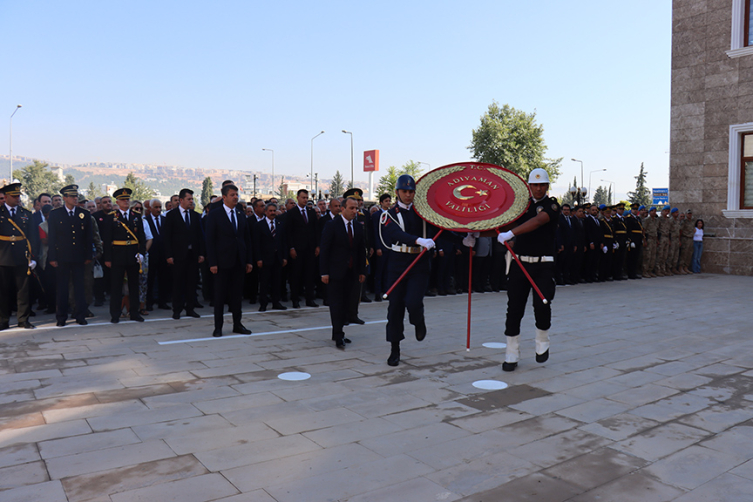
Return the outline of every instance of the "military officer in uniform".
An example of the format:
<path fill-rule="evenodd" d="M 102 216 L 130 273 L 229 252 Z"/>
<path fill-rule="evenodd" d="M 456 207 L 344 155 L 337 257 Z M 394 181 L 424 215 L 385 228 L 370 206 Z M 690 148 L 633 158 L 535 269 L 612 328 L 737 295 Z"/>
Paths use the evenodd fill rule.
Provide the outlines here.
<path fill-rule="evenodd" d="M 636 214 L 644 207 L 637 204 L 632 204 L 631 207 L 636 213 L 629 212 L 625 213 L 624 221 L 628 232 L 628 242 L 627 261 L 626 268 L 629 279 L 638 279 L 639 266 L 641 261 L 643 244 L 644 232 L 640 217 Z"/>
<path fill-rule="evenodd" d="M 536 330 L 535 339 L 535 358 L 537 362 L 542 363 L 548 360 L 550 343 L 549 332 L 551 325 L 551 303 L 556 290 L 554 257 L 556 253 L 556 231 L 560 213 L 560 207 L 556 199 L 547 195 L 549 184 L 548 173 L 543 169 L 537 168 L 531 171 L 528 181 L 532 195 L 528 209 L 519 220 L 520 224 L 510 230 L 499 234 L 496 240 L 503 244 L 507 241 L 515 238 L 514 248 L 520 260 L 525 263 L 526 269 L 548 303 L 544 303 L 538 295 L 533 295 L 533 304 Z M 529 293 L 532 287 L 516 260 L 511 266 L 507 284 L 508 304 L 505 331 L 507 345 L 503 371 L 515 371 L 519 358 L 519 344 L 520 324 L 524 314 Z"/>
<path fill-rule="evenodd" d="M 4 195 L 4 202 L 0 208 L 0 330 L 8 329 L 12 305 L 17 304 L 17 316 L 18 326 L 27 329 L 35 328 L 28 320 L 31 311 L 29 299 L 30 274 L 37 265 L 31 250 L 38 248 L 39 230 L 32 222 L 32 213 L 19 205 L 21 183 L 13 183 L 0 188 L 0 194 Z M 15 288 L 15 296 L 10 293 Z"/>
<path fill-rule="evenodd" d="M 602 255 L 599 262 L 599 281 L 601 282 L 613 280 L 611 275 L 613 254 L 615 245 L 613 232 L 611 222 L 611 207 L 601 204 L 599 207 L 602 216 L 599 221 L 601 232 L 601 249 Z"/>
<path fill-rule="evenodd" d="M 60 190 L 64 200 L 64 206 L 51 211 L 48 221 L 48 262 L 56 270 L 56 310 L 57 326 L 65 326 L 69 308 L 68 295 L 69 279 L 72 283 L 75 306 L 74 318 L 79 325 L 87 325 L 86 317 L 88 306 L 85 300 L 85 266 L 93 260 L 93 219 L 88 211 L 77 206 L 78 192 L 78 185 L 69 185 Z"/>
<path fill-rule="evenodd" d="M 140 322 L 145 321 L 139 312 L 139 281 L 140 265 L 143 261 L 146 250 L 146 240 L 141 215 L 130 210 L 130 197 L 133 190 L 126 188 L 122 188 L 115 191 L 113 195 L 116 200 L 117 208 L 107 215 L 103 227 L 104 260 L 105 266 L 111 269 L 111 290 L 110 305 L 111 323 L 118 323 L 121 310 L 124 273 L 127 277 L 130 304 L 130 319 Z"/>
<path fill-rule="evenodd" d="M 380 237 L 391 251 L 387 271 L 387 284 L 390 288 L 413 261 L 422 248 L 429 250 L 435 247 L 435 243 L 430 236 L 436 235 L 438 229 L 422 220 L 415 211 L 413 204 L 416 184 L 414 179 L 406 174 L 399 177 L 396 184 L 397 204 L 381 215 L 380 222 Z M 387 362 L 391 366 L 398 366 L 400 359 L 400 341 L 404 339 L 404 316 L 407 308 L 410 323 L 415 326 L 415 336 L 418 341 L 422 341 L 427 333 L 424 315 L 423 298 L 428 286 L 431 258 L 428 252 L 421 259 L 396 286 L 389 296 L 388 321 L 386 328 L 386 340 L 391 343 L 391 352 Z M 475 246 L 475 240 L 469 238 L 462 241 L 469 247 Z"/>
<path fill-rule="evenodd" d="M 627 279 L 624 272 L 629 243 L 628 230 L 623 215 L 625 206 L 624 203 L 620 203 L 612 208 L 617 210 L 612 214 L 611 224 L 616 245 L 612 263 L 612 276 L 614 280 L 623 280 Z"/>

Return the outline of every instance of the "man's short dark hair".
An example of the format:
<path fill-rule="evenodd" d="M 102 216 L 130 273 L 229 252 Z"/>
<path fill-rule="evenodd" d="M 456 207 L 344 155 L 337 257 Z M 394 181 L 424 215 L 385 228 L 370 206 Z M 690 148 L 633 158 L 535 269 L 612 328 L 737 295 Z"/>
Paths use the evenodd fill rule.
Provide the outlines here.
<path fill-rule="evenodd" d="M 238 192 L 238 188 L 231 182 L 230 184 L 225 185 L 223 184 L 221 191 L 221 193 L 223 197 L 227 195 L 232 190 Z"/>
<path fill-rule="evenodd" d="M 356 204 L 357 207 L 359 202 L 356 198 L 351 197 L 347 197 L 342 203 L 343 208 L 345 208 L 347 206 L 347 202 L 350 201 L 354 201 Z"/>
<path fill-rule="evenodd" d="M 572 209 L 571 208 L 570 204 L 565 203 L 564 205 L 563 203 L 561 207 L 564 209 L 566 206 L 568 209 Z"/>
<path fill-rule="evenodd" d="M 308 196 L 308 190 L 304 189 L 299 189 L 296 194 L 296 196 L 298 196 L 302 193 L 306 193 Z"/>
<path fill-rule="evenodd" d="M 193 191 L 187 188 L 183 188 L 185 189 L 181 189 L 179 193 L 179 199 L 185 199 L 186 195 L 189 195 L 187 194 L 193 195 L 194 193 Z"/>
<path fill-rule="evenodd" d="M 37 202 L 41 202 L 41 198 L 44 196 L 46 196 L 51 198 L 51 195 L 48 193 L 42 193 L 38 195 Z"/>
<path fill-rule="evenodd" d="M 223 181 L 221 186 L 224 188 L 225 186 L 230 185 L 234 185 L 234 182 L 231 180 L 226 180 L 224 181 Z"/>
<path fill-rule="evenodd" d="M 391 201 L 391 195 L 386 193 L 379 196 L 379 202 L 380 204 L 386 199 L 390 199 Z"/>
<path fill-rule="evenodd" d="M 257 207 L 259 204 L 260 203 L 263 205 L 265 205 L 265 203 L 263 199 L 259 198 L 260 199 L 256 199 L 253 204 L 253 207 Z"/>
<path fill-rule="evenodd" d="M 274 207 L 277 211 L 279 208 L 278 204 L 273 202 L 269 202 L 265 204 L 265 213 L 269 207 Z"/>

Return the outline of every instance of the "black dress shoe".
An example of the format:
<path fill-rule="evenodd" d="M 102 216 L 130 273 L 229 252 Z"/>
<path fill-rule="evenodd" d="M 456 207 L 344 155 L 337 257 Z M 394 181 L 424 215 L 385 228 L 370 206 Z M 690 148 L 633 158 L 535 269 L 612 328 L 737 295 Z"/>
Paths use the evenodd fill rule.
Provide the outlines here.
<path fill-rule="evenodd" d="M 373 301 L 365 295 L 364 294 L 361 298 L 361 302 L 367 303 L 371 303 Z"/>
<path fill-rule="evenodd" d="M 120 323 L 119 322 L 119 318 L 117 317 L 112 317 L 110 322 L 114 324 Z"/>
<path fill-rule="evenodd" d="M 349 338 L 345 337 L 343 338 L 343 342 L 347 344 L 351 343 L 351 340 Z"/>
<path fill-rule="evenodd" d="M 77 323 L 78 324 L 83 326 L 84 325 L 88 325 L 88 321 L 85 320 L 87 319 L 81 319 L 76 321 Z"/>
<path fill-rule="evenodd" d="M 306 301 L 306 306 L 311 307 L 319 307 L 319 306 L 316 302 L 312 301 Z"/>
<path fill-rule="evenodd" d="M 66 325 L 66 321 L 64 320 L 58 320 L 56 324 L 57 327 L 62 327 Z"/>
<path fill-rule="evenodd" d="M 199 318 L 202 316 L 193 310 L 187 310 L 186 313 L 186 315 L 194 318 Z"/>
<path fill-rule="evenodd" d="M 293 302 L 292 304 L 292 308 L 298 309 L 299 307 L 300 309 L 300 303 L 296 302 Z"/>
<path fill-rule="evenodd" d="M 274 303 L 272 306 L 273 309 L 278 310 L 287 310 L 287 307 L 286 307 L 280 303 Z"/>
<path fill-rule="evenodd" d="M 193 309 L 200 308 L 204 308 L 204 306 L 199 303 L 195 303 L 193 307 L 195 308 Z M 165 307 L 168 308 L 170 307 Z"/>
<path fill-rule="evenodd" d="M 222 333 L 221 329 L 215 329 L 213 332 L 212 336 L 215 337 L 222 337 Z"/>
<path fill-rule="evenodd" d="M 252 331 L 248 329 L 241 324 L 239 324 L 234 326 L 232 332 L 234 333 L 248 335 L 252 334 Z"/>
<path fill-rule="evenodd" d="M 140 322 L 144 322 L 144 318 L 139 314 L 137 314 L 132 316 L 129 318 L 133 321 Z"/>
<path fill-rule="evenodd" d="M 336 348 L 342 350 L 346 349 L 345 348 L 345 344 L 343 340 L 336 340 Z"/>
<path fill-rule="evenodd" d="M 424 340 L 427 333 L 427 329 L 425 323 L 420 324 L 415 327 L 415 332 L 416 340 L 418 341 L 422 341 Z"/>
<path fill-rule="evenodd" d="M 30 323 L 29 321 L 26 321 L 22 323 L 19 323 L 18 327 L 20 328 L 29 329 L 35 329 L 35 326 Z"/>
<path fill-rule="evenodd" d="M 173 313 L 172 318 L 176 320 L 179 320 L 180 318 L 180 313 Z"/>
<path fill-rule="evenodd" d="M 362 325 L 365 324 L 365 321 L 357 317 L 356 317 L 348 320 L 349 323 Z"/>
<path fill-rule="evenodd" d="M 517 362 L 512 363 L 504 362 L 503 363 L 503 368 L 502 366 L 503 371 L 507 372 L 511 372 L 515 370 L 517 366 Z"/>
<path fill-rule="evenodd" d="M 398 365 L 400 361 L 400 352 L 399 348 L 393 348 L 391 351 L 390 355 L 387 362 L 389 366 L 398 366 Z"/>
<path fill-rule="evenodd" d="M 549 356 L 549 350 L 547 349 L 546 353 L 540 354 L 536 354 L 535 358 L 537 363 L 542 363 L 547 361 Z"/>
<path fill-rule="evenodd" d="M 375 294 L 374 302 L 382 302 L 383 300 L 382 295 L 380 294 Z"/>
<path fill-rule="evenodd" d="M 265 312 L 267 310 L 267 306 L 265 305 L 260 305 L 259 310 L 258 308 L 259 312 Z"/>

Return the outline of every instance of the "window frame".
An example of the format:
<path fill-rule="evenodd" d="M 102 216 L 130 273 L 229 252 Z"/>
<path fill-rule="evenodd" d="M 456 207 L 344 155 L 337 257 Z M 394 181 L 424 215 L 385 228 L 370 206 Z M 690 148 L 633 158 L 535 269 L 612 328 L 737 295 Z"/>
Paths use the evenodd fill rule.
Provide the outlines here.
<path fill-rule="evenodd" d="M 725 52 L 729 58 L 735 58 L 753 54 L 753 45 L 747 45 L 747 35 L 750 29 L 749 22 L 750 6 L 751 0 L 732 0 L 731 30 L 731 49 Z"/>
<path fill-rule="evenodd" d="M 730 218 L 753 218 L 753 209 L 746 209 L 741 206 L 742 200 L 743 181 L 742 160 L 743 136 L 749 133 L 753 134 L 753 122 L 741 124 L 734 124 L 729 126 L 728 175 L 727 209 L 722 211 L 723 216 Z"/>
<path fill-rule="evenodd" d="M 744 156 L 745 140 L 746 137 L 750 137 L 753 142 L 753 132 L 745 132 L 740 134 L 740 191 L 739 208 L 742 210 L 753 210 L 753 204 L 746 206 L 744 197 L 745 189 L 745 172 L 746 162 L 753 162 L 753 156 L 747 157 Z"/>

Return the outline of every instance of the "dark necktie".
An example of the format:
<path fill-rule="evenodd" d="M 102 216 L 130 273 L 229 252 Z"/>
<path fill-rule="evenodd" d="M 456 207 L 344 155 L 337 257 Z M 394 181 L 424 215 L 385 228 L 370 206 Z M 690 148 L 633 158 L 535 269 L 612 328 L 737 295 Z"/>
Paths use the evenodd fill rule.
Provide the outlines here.
<path fill-rule="evenodd" d="M 158 216 L 155 218 L 156 222 L 156 226 L 158 235 L 161 233 L 160 222 L 160 217 Z"/>
<path fill-rule="evenodd" d="M 70 213 L 69 214 L 72 219 L 74 216 L 74 211 L 72 210 L 68 212 Z"/>
<path fill-rule="evenodd" d="M 233 209 L 232 208 L 230 213 L 231 217 L 231 222 L 235 231 L 237 232 L 237 225 L 235 217 L 235 210 Z"/>
<path fill-rule="evenodd" d="M 187 228 L 190 229 L 190 219 L 188 210 L 184 210 L 184 217 Z"/>
<path fill-rule="evenodd" d="M 305 223 L 308 224 L 307 212 L 305 208 L 301 211 Z"/>
<path fill-rule="evenodd" d="M 12 220 L 15 216 L 15 207 L 11 208 L 11 218 Z"/>
<path fill-rule="evenodd" d="M 566 218 L 569 226 L 572 227 L 572 225 L 571 221 L 569 217 Z"/>
<path fill-rule="evenodd" d="M 270 224 L 271 226 L 271 233 L 272 237 L 274 237 L 276 236 L 276 232 L 274 222 L 274 220 L 272 220 Z"/>
<path fill-rule="evenodd" d="M 348 232 L 349 242 L 351 249 L 353 246 L 353 236 L 352 223 L 353 222 L 349 221 L 347 227 Z M 352 254 L 350 255 L 348 266 L 350 268 L 352 268 L 353 264 L 353 259 Z"/>

